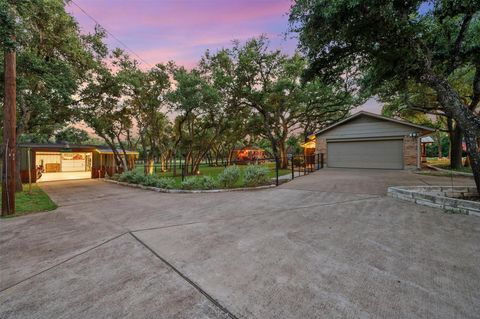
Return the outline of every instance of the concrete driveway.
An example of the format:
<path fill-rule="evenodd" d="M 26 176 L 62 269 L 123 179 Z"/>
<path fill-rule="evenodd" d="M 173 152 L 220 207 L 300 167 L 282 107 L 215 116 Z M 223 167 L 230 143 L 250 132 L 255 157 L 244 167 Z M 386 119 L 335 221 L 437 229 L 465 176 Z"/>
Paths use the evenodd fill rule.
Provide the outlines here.
<path fill-rule="evenodd" d="M 60 206 L 56 211 L 0 221 L 0 318 L 333 318 L 480 318 L 480 217 L 445 214 L 438 210 L 385 197 L 386 185 L 460 185 L 473 183 L 471 179 L 424 176 L 402 171 L 346 170 L 325 169 L 273 189 L 258 191 L 209 194 L 162 194 L 114 185 L 94 180 L 46 183 L 42 186 Z"/>

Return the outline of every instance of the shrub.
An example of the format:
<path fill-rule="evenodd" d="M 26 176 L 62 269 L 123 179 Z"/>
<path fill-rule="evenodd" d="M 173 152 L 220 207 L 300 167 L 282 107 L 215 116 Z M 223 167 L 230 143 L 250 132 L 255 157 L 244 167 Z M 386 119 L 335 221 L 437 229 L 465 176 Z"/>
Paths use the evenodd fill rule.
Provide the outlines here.
<path fill-rule="evenodd" d="M 152 186 L 154 186 L 160 188 L 167 189 L 171 189 L 175 188 L 176 184 L 174 179 L 170 178 L 160 178 L 156 179 L 156 184 Z"/>
<path fill-rule="evenodd" d="M 266 185 L 271 183 L 269 176 L 268 178 L 269 170 L 269 169 L 263 166 L 259 165 L 250 165 L 245 168 L 244 173 L 244 182 L 245 186 L 253 187 L 256 186 L 262 185 Z"/>
<path fill-rule="evenodd" d="M 217 183 L 213 177 L 209 176 L 203 176 L 199 178 L 201 186 L 201 189 L 208 189 L 206 190 L 214 189 L 217 187 Z"/>
<path fill-rule="evenodd" d="M 121 182 L 124 182 L 138 184 L 142 184 L 145 178 L 146 177 L 142 175 L 133 171 L 128 171 L 121 174 L 118 180 Z"/>
<path fill-rule="evenodd" d="M 191 190 L 196 188 L 197 180 L 197 178 L 195 177 L 186 177 L 181 183 L 181 188 L 187 190 Z"/>
<path fill-rule="evenodd" d="M 192 177 L 187 177 L 181 184 L 182 189 L 188 190 L 203 189 L 214 189 L 217 185 L 214 179 L 210 176 L 196 176 Z"/>
<path fill-rule="evenodd" d="M 145 176 L 142 182 L 143 185 L 147 186 L 151 186 L 156 187 L 158 179 L 154 176 L 152 175 L 149 175 Z"/>
<path fill-rule="evenodd" d="M 230 188 L 234 186 L 237 182 L 239 180 L 240 176 L 241 173 L 239 168 L 236 165 L 232 166 L 226 167 L 222 173 L 218 175 L 218 184 L 226 188 Z"/>
<path fill-rule="evenodd" d="M 115 173 L 117 174 L 115 174 L 110 178 L 113 180 L 118 181 L 120 178 L 121 174 Z"/>

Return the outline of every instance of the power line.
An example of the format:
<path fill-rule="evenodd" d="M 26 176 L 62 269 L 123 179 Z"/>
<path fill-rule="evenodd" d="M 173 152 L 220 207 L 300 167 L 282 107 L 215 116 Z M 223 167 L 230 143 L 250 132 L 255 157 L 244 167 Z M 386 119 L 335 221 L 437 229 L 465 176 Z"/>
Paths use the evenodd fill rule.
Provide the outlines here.
<path fill-rule="evenodd" d="M 106 32 L 108 34 L 115 40 L 119 43 L 126 49 L 136 56 L 139 60 L 151 68 L 153 67 L 147 62 L 138 54 L 132 49 L 119 39 L 113 34 L 105 27 L 102 25 L 93 17 L 75 2 L 76 1 L 71 0 L 71 4 L 72 3 L 78 8 L 88 17 L 98 25 L 102 27 Z"/>

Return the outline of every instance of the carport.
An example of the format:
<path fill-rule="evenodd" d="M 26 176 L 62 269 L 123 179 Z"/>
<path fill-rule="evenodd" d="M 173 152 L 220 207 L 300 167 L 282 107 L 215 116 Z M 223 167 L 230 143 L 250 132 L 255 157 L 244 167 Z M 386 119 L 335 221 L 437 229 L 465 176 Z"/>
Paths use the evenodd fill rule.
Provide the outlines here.
<path fill-rule="evenodd" d="M 114 151 L 104 146 L 86 145 L 54 144 L 19 144 L 20 156 L 20 173 L 22 182 L 44 182 L 64 180 L 86 179 L 104 177 L 106 174 L 111 175 L 121 172 L 122 168 L 117 166 L 114 157 Z M 133 169 L 139 152 L 130 151 L 126 151 L 126 157 L 125 161 L 129 168 Z"/>

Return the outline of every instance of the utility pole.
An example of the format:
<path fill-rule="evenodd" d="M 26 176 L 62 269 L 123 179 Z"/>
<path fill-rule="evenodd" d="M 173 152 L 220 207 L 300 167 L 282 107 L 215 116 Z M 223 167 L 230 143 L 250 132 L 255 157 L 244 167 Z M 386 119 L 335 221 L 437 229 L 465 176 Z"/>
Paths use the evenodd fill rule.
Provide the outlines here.
<path fill-rule="evenodd" d="M 3 172 L 2 187 L 2 204 L 1 215 L 4 216 L 10 215 L 15 213 L 15 187 L 16 183 L 15 176 L 16 154 L 16 54 L 14 48 L 6 48 L 4 56 L 4 76 L 5 90 L 4 99 L 3 122 L 3 163 L 2 168 Z"/>

